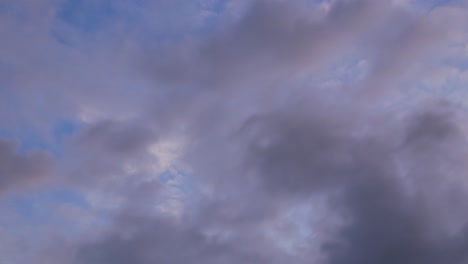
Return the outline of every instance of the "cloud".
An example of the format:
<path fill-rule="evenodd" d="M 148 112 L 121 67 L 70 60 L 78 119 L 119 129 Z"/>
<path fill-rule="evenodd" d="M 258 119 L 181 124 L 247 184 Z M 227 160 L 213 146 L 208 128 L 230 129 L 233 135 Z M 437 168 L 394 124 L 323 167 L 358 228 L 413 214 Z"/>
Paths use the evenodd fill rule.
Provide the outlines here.
<path fill-rule="evenodd" d="M 99 224 L 92 230 L 82 225 L 72 237 L 56 235 L 37 257 L 47 263 L 264 263 L 394 263 L 398 264 L 437 263 L 460 264 L 467 259 L 466 213 L 459 209 L 466 207 L 465 157 L 468 149 L 465 135 L 464 108 L 441 98 L 412 99 L 412 108 L 388 110 L 387 105 L 402 99 L 394 94 L 410 97 L 427 75 L 453 57 L 452 45 L 458 45 L 465 31 L 460 24 L 466 11 L 460 6 L 438 6 L 426 12 L 416 3 L 396 4 L 362 0 L 324 1 L 320 3 L 275 0 L 244 3 L 201 1 L 158 1 L 153 4 L 143 1 L 131 6 L 130 12 L 141 14 L 145 5 L 155 12 L 184 10 L 190 18 L 147 16 L 145 21 L 124 20 L 124 2 L 116 2 L 114 18 L 124 24 L 121 28 L 78 16 L 78 28 L 98 23 L 92 34 L 76 32 L 54 17 L 55 29 L 74 36 L 67 44 L 50 37 L 41 44 L 50 48 L 61 47 L 49 56 L 31 50 L 38 60 L 25 55 L 20 62 L 32 71 L 47 60 L 54 64 L 31 78 L 48 88 L 33 90 L 46 98 L 45 119 L 63 115 L 81 125 L 65 140 L 59 164 L 62 177 L 55 182 L 82 194 Z M 44 152 L 18 153 L 13 143 L 0 143 L 4 173 L 5 190 L 13 190 L 48 174 L 50 160 Z M 202 12 L 214 12 L 218 5 L 226 9 L 217 12 L 214 28 L 201 32 L 202 26 L 187 25 Z M 173 38 L 149 29 L 163 27 L 171 23 L 171 34 L 181 34 Z M 21 105 L 31 118 L 39 107 L 26 107 L 25 100 Z M 16 98 L 24 98 L 26 93 L 16 91 L 14 84 L 10 89 Z M 134 34 L 124 34 L 134 27 L 141 30 Z M 16 83 L 29 87 L 24 77 Z M 48 123 L 37 117 L 37 124 Z M 336 83 L 332 89 L 325 82 Z M 142 26 L 146 22 L 160 24 Z M 72 66 L 59 63 L 63 59 Z"/>
<path fill-rule="evenodd" d="M 21 153 L 19 150 L 19 146 L 18 142 L 10 141 L 1 139 L 0 142 L 0 193 L 4 194 L 10 192 L 14 192 L 21 191 L 25 188 L 34 187 L 45 180 L 49 177 L 53 176 L 54 161 L 51 155 L 43 151 L 37 150 L 32 150 L 26 153 Z"/>
<path fill-rule="evenodd" d="M 201 263 L 235 263 L 239 262 L 248 263 L 272 263 L 273 259 L 264 252 L 259 251 L 259 247 L 246 239 L 239 240 L 236 236 L 225 238 L 221 235 L 204 233 L 198 226 L 192 226 L 186 223 L 182 225 L 175 225 L 163 219 L 142 219 L 131 217 L 116 226 L 124 232 L 113 231 L 98 241 L 83 245 L 78 250 L 76 263 L 130 263 L 134 262 L 141 263 L 165 262 L 178 263 L 192 262 Z"/>

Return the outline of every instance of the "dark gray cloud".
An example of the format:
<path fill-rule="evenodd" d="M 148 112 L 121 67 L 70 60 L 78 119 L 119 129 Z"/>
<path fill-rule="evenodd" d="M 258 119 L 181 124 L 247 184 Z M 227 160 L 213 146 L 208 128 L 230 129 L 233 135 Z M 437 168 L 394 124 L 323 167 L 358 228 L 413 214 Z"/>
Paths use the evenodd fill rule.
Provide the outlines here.
<path fill-rule="evenodd" d="M 367 21 L 379 20 L 379 15 L 388 16 L 387 4 L 378 5 L 370 1 L 361 0 L 357 1 L 337 1 L 323 19 L 315 19 L 306 0 L 292 3 L 281 1 L 254 1 L 242 17 L 234 26 L 227 29 L 221 29 L 201 44 L 185 45 L 174 50 L 169 49 L 165 50 L 165 55 L 170 54 L 170 56 L 161 56 L 144 66 L 149 66 L 148 73 L 159 82 L 166 84 L 180 85 L 189 89 L 214 88 L 225 89 L 248 83 L 255 79 L 269 79 L 273 73 L 287 75 L 323 64 L 341 55 L 355 45 L 359 37 L 374 26 Z"/>
<path fill-rule="evenodd" d="M 117 121 L 105 120 L 92 125 L 87 129 L 84 132 L 78 139 L 76 144 L 80 146 L 87 146 L 92 147 L 103 152 L 109 152 L 118 155 L 133 155 L 145 149 L 154 136 L 149 129 L 143 127 L 139 127 L 138 124 L 132 124 L 128 122 L 121 124 Z"/>
<path fill-rule="evenodd" d="M 265 227 L 271 226 L 288 207 L 308 197 L 324 194 L 330 199 L 328 206 L 342 219 L 342 223 L 322 241 L 317 241 L 323 255 L 323 263 L 359 263 L 368 262 L 391 263 L 463 263 L 467 256 L 466 214 L 457 215 L 455 206 L 466 206 L 464 189 L 446 188 L 445 183 L 461 183 L 457 177 L 464 173 L 463 165 L 454 166 L 452 171 L 439 169 L 448 163 L 452 165 L 460 161 L 454 160 L 467 145 L 449 104 L 429 104 L 398 121 L 383 113 L 374 123 L 348 122 L 349 114 L 340 111 L 336 116 L 316 107 L 316 113 L 303 115 L 294 108 L 249 120 L 242 133 L 251 133 L 243 142 L 247 167 L 238 167 L 234 174 L 240 177 L 240 181 L 227 180 L 230 186 L 216 185 L 221 188 L 211 206 L 198 208 L 199 214 L 175 223 L 162 217 L 150 217 L 144 212 L 140 219 L 135 212 L 125 210 L 115 217 L 109 229 L 94 241 L 81 244 L 76 251 L 76 263 L 151 263 L 159 261 L 177 263 L 232 263 L 236 262 L 257 263 L 309 263 L 308 251 L 312 251 L 312 244 L 292 256 L 287 254 L 262 232 Z M 257 185 L 245 186 L 252 176 Z M 462 217 L 454 227 L 452 217 Z M 232 188 L 223 196 L 224 188 Z M 256 173 L 248 174 L 253 168 Z M 371 128 L 362 129 L 365 124 Z M 432 184 L 435 178 L 439 184 Z M 233 143 L 240 144 L 237 138 Z"/>
<path fill-rule="evenodd" d="M 464 207 L 465 187 L 457 188 L 456 184 L 463 184 L 466 167 L 459 158 L 466 152 L 467 143 L 451 106 L 443 103 L 427 105 L 399 122 L 392 121 L 391 116 L 387 116 L 388 123 L 371 123 L 367 132 L 358 133 L 364 124 L 358 122 L 351 125 L 346 120 L 356 117 L 343 112 L 334 119 L 334 115 L 326 112 L 307 111 L 306 118 L 295 111 L 278 113 L 251 121 L 252 129 L 256 129 L 255 136 L 248 141 L 248 153 L 246 157 L 249 168 L 253 168 L 260 179 L 260 186 L 273 197 L 303 197 L 326 193 L 330 195 L 332 210 L 339 213 L 343 219 L 342 227 L 338 227 L 337 232 L 328 238 L 331 242 L 322 244 L 325 263 L 465 263 L 467 256 L 466 215 L 455 212 Z M 382 128 L 389 131 L 382 133 L 378 131 Z"/>
<path fill-rule="evenodd" d="M 450 235 L 441 231 L 443 223 L 437 222 L 426 210 L 426 205 L 417 198 L 406 194 L 397 183 L 376 178 L 371 178 L 355 187 L 348 189 L 341 199 L 345 214 L 349 221 L 340 231 L 338 236 L 334 238 L 332 243 L 326 244 L 324 248 L 328 263 L 413 263 L 465 263 L 467 256 L 467 232 L 462 229 L 459 233 Z M 448 202 L 445 206 L 451 206 Z"/>
<path fill-rule="evenodd" d="M 202 226 L 193 226 L 189 221 L 183 221 L 183 224 L 177 223 L 172 223 L 167 219 L 148 218 L 135 216 L 126 216 L 119 219 L 118 229 L 112 231 L 101 239 L 82 246 L 78 249 L 76 263 L 139 263 L 143 264 L 156 262 L 171 263 L 246 263 L 276 263 L 271 255 L 273 252 L 266 253 L 260 244 L 254 244 L 260 241 L 256 237 L 242 236 L 234 233 L 227 236 L 214 233 L 210 234 L 208 230 L 203 230 Z"/>
<path fill-rule="evenodd" d="M 110 214 L 107 226 L 95 234 L 69 243 L 72 260 L 65 260 L 74 263 L 227 263 L 386 263 L 403 264 L 434 263 L 462 264 L 467 258 L 466 214 L 459 211 L 466 206 L 464 158 L 468 147 L 458 115 L 464 112 L 448 103 L 426 103 L 407 113 L 389 113 L 376 106 L 386 101 L 371 90 L 389 90 L 408 74 L 400 65 L 411 65 L 435 49 L 427 43 L 447 35 L 429 29 L 432 24 L 426 18 L 383 2 L 358 0 L 354 1 L 334 1 L 322 17 L 314 17 L 305 1 L 291 4 L 286 1 L 255 1 L 232 27 L 217 31 L 200 43 L 188 42 L 144 62 L 144 70 L 155 81 L 154 104 L 141 119 L 97 122 L 84 129 L 74 143 L 77 173 L 81 177 L 102 178 L 123 175 L 131 177 L 119 177 L 118 192 L 126 202 Z M 150 162 L 147 146 L 172 133 L 181 133 L 189 143 L 183 159 L 190 167 L 200 189 L 199 202 L 177 218 L 156 211 L 151 205 L 161 188 L 156 182 L 144 183 L 134 180 L 145 175 L 126 171 L 126 166 L 143 168 Z M 314 89 L 314 84 L 298 85 L 293 75 L 328 67 L 341 56 L 365 53 L 370 69 L 362 81 L 345 86 L 342 94 L 331 99 L 325 92 Z M 270 233 L 292 222 L 284 219 L 292 208 L 314 202 L 317 197 L 324 198 L 329 213 L 322 215 L 338 222 L 331 231 L 316 239 L 302 229 L 319 229 L 308 221 L 295 238 L 272 237 Z M 302 245 L 288 250 L 289 238 Z M 83 185 L 91 187 L 96 183 L 92 180 Z M 307 216 L 324 212 L 310 211 Z"/>
<path fill-rule="evenodd" d="M 69 165 L 71 170 L 77 181 L 82 182 L 97 182 L 111 178 L 126 175 L 125 171 L 126 167 L 142 167 L 149 162 L 154 162 L 149 155 L 150 145 L 158 140 L 158 133 L 149 125 L 144 125 L 140 122 L 134 121 L 125 121 L 104 120 L 89 124 L 83 128 L 81 133 L 74 137 L 70 143 L 72 152 L 70 157 L 73 162 Z"/>
<path fill-rule="evenodd" d="M 20 153 L 18 142 L 5 140 L 0 139 L 0 193 L 22 190 L 24 188 L 29 187 L 33 187 L 47 179 L 47 177 L 52 177 L 53 175 L 54 162 L 52 156 L 45 151 L 37 150 L 32 150 L 25 153 Z"/>

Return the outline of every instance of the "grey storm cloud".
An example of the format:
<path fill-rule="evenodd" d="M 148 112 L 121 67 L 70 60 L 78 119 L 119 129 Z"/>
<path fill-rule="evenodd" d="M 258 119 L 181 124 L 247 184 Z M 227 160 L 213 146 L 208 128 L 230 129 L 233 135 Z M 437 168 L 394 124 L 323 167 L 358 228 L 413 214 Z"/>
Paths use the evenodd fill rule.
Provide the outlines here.
<path fill-rule="evenodd" d="M 347 114 L 340 114 L 340 120 L 330 120 L 333 116 L 322 111 L 317 119 L 311 111 L 304 115 L 310 118 L 302 118 L 296 114 L 292 116 L 281 113 L 258 120 L 261 128 L 249 143 L 247 159 L 249 167 L 253 167 L 260 179 L 260 185 L 274 200 L 286 196 L 312 196 L 321 193 L 331 193 L 331 205 L 344 219 L 344 225 L 322 245 L 326 263 L 464 263 L 467 258 L 468 234 L 466 230 L 466 215 L 454 225 L 461 229 L 453 234 L 448 231 L 454 223 L 450 218 L 459 217 L 454 211 L 466 207 L 464 189 L 455 185 L 463 184 L 466 167 L 457 157 L 466 155 L 466 139 L 451 111 L 451 107 L 439 103 L 426 106 L 418 114 L 412 114 L 402 121 L 388 124 L 376 123 L 370 126 L 381 126 L 392 132 L 380 134 L 377 128 L 359 135 L 357 128 L 346 123 Z M 333 121 L 338 121 L 345 126 L 331 125 Z"/>
<path fill-rule="evenodd" d="M 142 67 L 155 83 L 155 105 L 144 118 L 136 120 L 105 121 L 90 125 L 75 140 L 80 173 L 86 177 L 121 173 L 123 162 L 146 160 L 148 145 L 173 131 L 166 126 L 181 128 L 190 143 L 183 158 L 191 167 L 200 186 L 209 190 L 192 211 L 184 214 L 176 220 L 152 214 L 149 202 L 153 197 L 143 193 L 112 214 L 104 231 L 68 244 L 71 257 L 59 263 L 85 264 L 215 263 L 294 263 L 355 264 L 362 263 L 423 264 L 429 263 L 464 264 L 468 259 L 467 213 L 461 213 L 466 206 L 465 159 L 468 148 L 460 115 L 466 113 L 448 102 L 427 102 L 405 113 L 386 112 L 376 106 L 385 100 L 368 91 L 391 88 L 405 72 L 399 68 L 427 55 L 443 42 L 427 43 L 445 37 L 445 33 L 429 30 L 431 22 L 425 18 L 399 9 L 387 2 L 358 0 L 353 1 L 333 1 L 325 16 L 315 20 L 308 15 L 306 0 L 291 4 L 287 1 L 255 1 L 233 26 L 197 43 L 183 43 L 181 50 L 166 50 L 164 56 L 157 55 L 145 60 Z M 308 237 L 301 247 L 288 251 L 281 238 L 268 236 L 268 230 L 275 227 L 292 206 L 311 202 L 318 196 L 325 197 L 328 210 L 334 213 L 323 217 L 339 218 L 341 223 L 317 242 Z M 369 52 L 370 70 L 365 80 L 354 87 L 343 87 L 343 95 L 329 100 L 324 92 L 312 89 L 297 89 L 292 73 L 316 67 L 328 67 L 331 62 L 356 50 L 358 54 Z M 295 95 L 283 99 L 287 89 L 296 91 Z M 125 198 L 131 191 L 124 188 L 120 195 Z"/>
<path fill-rule="evenodd" d="M 292 3 L 281 1 L 254 1 L 241 19 L 231 29 L 221 30 L 207 41 L 195 46 L 195 49 L 183 46 L 178 50 L 172 52 L 169 58 L 163 55 L 148 63 L 149 67 L 148 72 L 159 82 L 199 88 L 208 88 L 215 87 L 220 89 L 230 87 L 230 83 L 245 82 L 252 78 L 257 78 L 272 72 L 286 74 L 299 70 L 304 65 L 310 66 L 330 58 L 333 53 L 356 41 L 356 37 L 369 30 L 373 26 L 366 22 L 377 18 L 379 14 L 387 12 L 386 4 L 377 4 L 372 1 L 341 1 L 336 4 L 324 19 L 316 21 L 311 18 L 306 1 L 299 1 Z"/>
<path fill-rule="evenodd" d="M 328 206 L 344 220 L 335 233 L 331 234 L 320 245 L 324 263 L 336 264 L 343 263 L 464 263 L 467 257 L 468 235 L 464 218 L 453 233 L 450 218 L 456 216 L 453 211 L 445 209 L 454 205 L 466 207 L 464 189 L 456 189 L 457 177 L 464 173 L 462 164 L 452 164 L 457 170 L 439 171 L 453 154 L 460 155 L 459 149 L 466 149 L 466 142 L 455 119 L 451 115 L 451 105 L 428 104 L 418 113 L 409 115 L 405 119 L 384 124 L 380 120 L 375 124 L 383 127 L 365 132 L 359 132 L 359 126 L 346 121 L 347 114 L 337 114 L 338 120 L 325 112 L 299 117 L 296 112 L 285 111 L 248 121 L 248 126 L 256 126 L 260 123 L 260 129 L 256 128 L 253 139 L 248 137 L 242 144 L 246 144 L 244 156 L 248 162 L 234 173 L 245 180 L 231 182 L 227 187 L 237 190 L 239 196 L 216 200 L 215 204 L 201 209 L 197 217 L 174 223 L 158 217 L 143 216 L 137 219 L 131 211 L 123 211 L 114 220 L 109 231 L 92 242 L 87 242 L 79 246 L 75 254 L 77 263 L 151 263 L 156 262 L 187 263 L 310 263 L 299 257 L 312 248 L 306 248 L 297 256 L 289 256 L 266 239 L 259 230 L 272 223 L 284 207 L 283 202 L 288 199 L 296 202 L 312 196 L 325 193 L 330 201 Z M 250 192 L 247 176 L 256 178 L 255 192 Z M 437 179 L 440 184 L 431 184 L 433 179 Z M 254 176 L 246 172 L 253 169 Z M 426 155 L 422 161 L 420 155 Z"/>
<path fill-rule="evenodd" d="M 125 164 L 130 163 L 136 164 L 149 162 L 148 157 L 149 145 L 157 140 L 157 132 L 150 125 L 144 125 L 140 122 L 107 120 L 100 120 L 89 124 L 77 135 L 71 141 L 71 159 L 75 161 L 70 164 L 75 179 L 79 182 L 98 182 L 110 177 L 124 174 Z"/>
<path fill-rule="evenodd" d="M 227 237 L 215 234 L 211 235 L 206 233 L 198 226 L 187 223 L 180 225 L 170 222 L 166 219 L 130 217 L 126 215 L 125 219 L 119 219 L 119 229 L 114 230 L 98 241 L 81 246 L 77 253 L 76 263 L 87 263 L 91 264 L 98 263 L 139 263 L 143 264 L 156 262 L 171 263 L 239 263 L 275 263 L 270 253 L 264 252 L 265 248 L 261 248 L 262 245 L 258 244 L 259 240 L 253 237 L 250 241 L 244 237 L 241 239 L 235 235 Z"/>
<path fill-rule="evenodd" d="M 48 153 L 40 150 L 31 150 L 25 153 L 20 153 L 18 142 L 4 140 L 0 140 L 0 193 L 22 190 L 20 189 L 27 187 L 33 187 L 47 179 L 49 177 L 53 176 L 54 161 L 52 156 Z"/>
<path fill-rule="evenodd" d="M 399 65 L 406 63 L 406 72 L 413 72 L 414 64 L 431 57 L 424 56 L 430 54 L 435 57 L 435 53 L 453 29 L 459 27 L 458 17 L 454 18 L 447 15 L 433 16 L 416 15 L 401 9 L 393 9 L 390 2 L 381 2 L 362 0 L 355 1 L 336 1 L 322 18 L 318 19 L 311 16 L 310 5 L 307 1 L 253 1 L 241 19 L 228 29 L 221 29 L 206 41 L 164 49 L 164 53 L 145 64 L 145 71 L 159 83 L 186 88 L 182 94 L 198 93 L 202 90 L 212 88 L 223 89 L 242 89 L 243 86 L 256 80 L 284 79 L 307 69 L 316 69 L 330 64 L 351 52 L 361 52 L 372 66 L 372 75 L 369 79 L 369 89 L 377 89 L 385 83 L 387 78 L 395 78 L 404 73 Z M 445 25 L 440 25 L 443 18 Z"/>
<path fill-rule="evenodd" d="M 92 147 L 105 153 L 106 152 L 125 155 L 133 155 L 145 149 L 154 136 L 149 129 L 142 127 L 138 127 L 138 124 L 133 125 L 128 122 L 122 124 L 117 121 L 105 120 L 92 125 L 81 135 L 79 137 L 76 143 L 78 145 Z"/>

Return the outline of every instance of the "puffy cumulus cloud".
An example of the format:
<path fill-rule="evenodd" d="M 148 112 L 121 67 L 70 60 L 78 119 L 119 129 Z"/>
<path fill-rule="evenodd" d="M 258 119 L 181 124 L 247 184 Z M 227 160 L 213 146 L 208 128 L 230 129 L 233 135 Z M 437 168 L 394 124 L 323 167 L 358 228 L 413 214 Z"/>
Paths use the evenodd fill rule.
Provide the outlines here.
<path fill-rule="evenodd" d="M 61 207 L 61 214 L 82 217 L 94 226 L 78 225 L 72 236 L 56 233 L 50 243 L 35 249 L 33 256 L 43 262 L 79 264 L 84 263 L 316 263 L 331 264 L 354 263 L 391 263 L 402 264 L 435 263 L 462 264 L 468 260 L 467 214 L 462 210 L 467 206 L 466 163 L 468 148 L 465 106 L 448 98 L 431 98 L 418 89 L 429 83 L 448 85 L 447 80 L 465 71 L 462 51 L 466 41 L 466 11 L 462 1 L 428 6 L 417 1 L 372 1 L 368 0 L 296 1 L 157 1 L 152 4 L 142 1 L 132 7 L 131 12 L 142 13 L 142 5 L 155 12 L 181 10 L 192 15 L 190 19 L 154 15 L 154 20 L 130 22 L 120 30 L 104 22 L 94 32 L 75 28 L 94 21 L 76 10 L 78 21 L 59 22 L 64 32 L 76 34 L 74 43 L 51 42 L 63 48 L 53 57 L 56 63 L 63 57 L 75 67 L 51 67 L 64 74 L 47 91 L 66 104 L 50 106 L 80 123 L 79 130 L 65 141 L 60 159 L 60 184 L 83 194 L 90 208 Z M 7 143 L 5 153 L 16 158 L 0 168 L 35 168 L 23 172 L 41 171 L 39 154 L 19 154 Z M 109 44 L 127 33 L 128 27 L 144 29 L 120 44 Z M 45 69 L 42 85 L 56 79 Z M 167 37 L 162 29 L 166 23 L 171 24 L 169 32 L 179 37 Z M 396 102 L 412 105 L 404 109 L 388 108 Z M 193 29 L 193 17 L 204 25 Z M 121 21 L 125 16 L 119 13 L 112 21 Z M 126 4 L 117 0 L 115 11 Z M 466 83 L 462 77 L 456 77 L 461 84 Z M 13 93 L 20 99 L 23 93 Z"/>

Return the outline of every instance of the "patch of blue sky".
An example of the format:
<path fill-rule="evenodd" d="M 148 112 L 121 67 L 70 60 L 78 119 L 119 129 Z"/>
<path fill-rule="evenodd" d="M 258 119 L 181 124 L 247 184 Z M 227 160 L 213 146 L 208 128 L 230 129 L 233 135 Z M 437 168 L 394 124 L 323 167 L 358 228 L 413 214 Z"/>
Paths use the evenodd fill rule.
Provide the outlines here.
<path fill-rule="evenodd" d="M 47 221 L 52 214 L 55 206 L 59 204 L 66 204 L 82 208 L 89 208 L 89 205 L 84 196 L 76 191 L 65 189 L 52 189 L 38 192 L 29 193 L 25 195 L 16 195 L 8 197 L 5 201 L 7 207 L 10 211 L 15 213 L 24 220 L 32 223 L 37 222 Z"/>
<path fill-rule="evenodd" d="M 51 145 L 39 135 L 30 133 L 27 134 L 23 134 L 19 140 L 20 142 L 20 149 L 19 149 L 21 153 L 26 153 L 32 150 L 37 149 L 47 151 L 54 153 L 55 148 Z"/>
<path fill-rule="evenodd" d="M 61 6 L 56 17 L 58 23 L 51 28 L 51 36 L 60 43 L 67 46 L 73 46 L 76 37 L 76 33 L 93 34 L 113 27 L 118 24 L 119 30 L 123 30 L 124 35 L 129 34 L 140 39 L 141 41 L 151 43 L 152 45 L 177 40 L 188 35 L 194 38 L 203 38 L 209 36 L 218 26 L 218 15 L 224 11 L 229 0 L 218 0 L 206 5 L 202 5 L 198 6 L 195 1 L 187 1 L 182 7 L 174 8 L 172 4 L 164 3 L 159 4 L 149 1 L 134 1 L 126 3 L 116 2 L 108 0 L 65 0 Z M 187 22 L 191 24 L 187 28 Z"/>
<path fill-rule="evenodd" d="M 67 31 L 62 28 L 58 27 L 51 27 L 50 32 L 51 37 L 59 43 L 65 46 L 74 47 L 74 35 Z"/>
<path fill-rule="evenodd" d="M 220 13 L 225 10 L 225 9 L 227 5 L 230 1 L 231 0 L 217 0 L 219 1 L 215 1 L 213 6 L 212 9 L 215 12 Z"/>
<path fill-rule="evenodd" d="M 50 31 L 51 37 L 63 45 L 79 49 L 84 48 L 76 44 L 77 40 L 81 40 L 84 38 L 103 32 L 108 33 L 113 31 L 112 29 L 118 25 L 119 32 L 122 33 L 120 37 L 127 37 L 130 35 L 145 39 L 152 33 L 148 28 L 148 21 L 144 14 L 147 3 L 140 1 L 119 2 L 108 0 L 66 0 L 61 5 L 56 15 L 56 20 Z"/>
<path fill-rule="evenodd" d="M 359 56 L 354 55 L 352 56 L 347 56 L 331 64 L 323 74 L 309 74 L 305 76 L 301 76 L 298 80 L 298 89 L 296 90 L 294 95 L 300 98 L 304 88 L 305 89 L 318 89 L 322 92 L 328 93 L 331 95 L 340 94 L 342 89 L 351 85 L 363 79 L 367 74 L 369 69 L 366 60 Z M 319 85 L 311 85 L 311 83 L 317 84 Z"/>
<path fill-rule="evenodd" d="M 77 132 L 79 128 L 79 123 L 72 120 L 63 119 L 55 121 L 50 129 L 48 127 L 39 129 L 29 122 L 25 122 L 22 117 L 21 108 L 19 108 L 20 102 L 14 90 L 10 88 L 12 68 L 8 63 L 0 59 L 0 114 L 4 116 L 0 125 L 0 138 L 18 141 L 20 144 L 20 152 L 24 153 L 34 149 L 39 149 L 49 151 L 54 154 L 58 154 L 62 148 L 61 145 L 66 137 L 71 136 Z"/>
<path fill-rule="evenodd" d="M 160 174 L 158 178 L 161 183 L 167 187 L 176 189 L 178 194 L 176 198 L 183 201 L 188 205 L 195 205 L 201 198 L 201 193 L 194 176 L 180 168 L 176 166 L 172 166 L 170 169 Z M 159 203 L 164 204 L 169 199 L 171 199 L 175 197 L 167 197 Z"/>
<path fill-rule="evenodd" d="M 442 61 L 443 64 L 449 67 L 453 67 L 461 71 L 467 71 L 468 69 L 468 44 L 464 43 L 459 44 L 464 47 L 460 47 L 458 52 L 457 52 L 455 56 L 448 57 L 443 60 Z"/>
<path fill-rule="evenodd" d="M 401 90 L 401 96 L 398 96 L 395 98 L 382 105 L 381 110 L 385 112 L 393 112 L 398 111 L 402 113 L 408 112 L 417 108 L 419 104 L 417 103 L 424 100 L 437 99 L 444 99 L 450 101 L 455 102 L 460 99 L 460 95 L 456 93 L 463 87 L 455 81 L 447 81 L 440 85 L 432 86 L 427 83 L 421 82 L 411 85 L 407 83 L 402 83 L 398 84 Z"/>
<path fill-rule="evenodd" d="M 11 68 L 9 64 L 5 61 L 0 58 L 0 70 L 7 70 Z"/>
<path fill-rule="evenodd" d="M 62 153 L 64 144 L 66 143 L 65 141 L 70 138 L 77 134 L 80 128 L 81 124 L 75 121 L 71 120 L 64 119 L 57 122 L 56 123 L 53 130 L 53 136 L 54 140 L 52 149 L 51 150 L 59 157 Z"/>
<path fill-rule="evenodd" d="M 55 231 L 68 236 L 73 236 L 82 231 L 86 227 L 86 223 L 82 226 L 80 220 L 73 220 L 77 217 L 75 214 L 85 213 L 85 217 L 93 211 L 90 205 L 82 194 L 75 190 L 55 188 L 38 192 L 8 196 L 0 202 L 0 226 L 8 230 L 19 237 L 34 237 L 34 233 L 39 233 L 43 230 L 53 228 Z M 107 216 L 100 212 L 96 212 L 96 220 L 95 224 L 105 224 L 107 220 Z M 80 222 L 78 227 L 76 221 Z"/>
<path fill-rule="evenodd" d="M 2 98 L 6 98 L 8 97 L 4 97 L 6 94 L 8 85 L 13 81 L 13 77 L 14 73 L 13 67 L 10 63 L 5 60 L 1 58 L 0 59 L 0 96 L 2 96 Z"/>
<path fill-rule="evenodd" d="M 51 189 L 42 191 L 24 194 L 11 195 L 1 201 L 0 211 L 5 212 L 9 214 L 0 214 L 0 226 L 6 228 L 12 232 L 21 235 L 25 227 L 32 227 L 31 232 L 39 231 L 42 228 L 53 226 L 56 231 L 60 231 L 65 234 L 72 233 L 77 231 L 58 209 L 62 207 L 81 208 L 79 209 L 90 210 L 90 206 L 82 194 L 76 191 L 65 189 Z"/>
<path fill-rule="evenodd" d="M 113 8 L 112 1 L 102 0 L 68 0 L 63 3 L 57 16 L 64 22 L 73 27 L 85 33 L 94 33 L 111 21 L 115 14 L 115 9 Z"/>
<path fill-rule="evenodd" d="M 217 0 L 219 1 L 214 1 L 212 5 L 203 9 L 199 10 L 200 15 L 205 15 L 205 17 L 202 25 L 199 30 L 197 30 L 195 34 L 199 36 L 199 37 L 203 37 L 208 35 L 216 30 L 219 25 L 219 15 L 225 10 L 227 5 L 230 1 L 231 0 Z"/>
<path fill-rule="evenodd" d="M 60 201 L 61 203 L 72 204 L 72 205 L 84 208 L 89 208 L 90 205 L 84 195 L 77 191 L 62 188 L 60 189 L 56 189 L 49 191 L 45 194 L 46 199 L 57 201 Z"/>
<path fill-rule="evenodd" d="M 313 6 L 315 6 L 319 5 L 323 3 L 332 2 L 331 0 L 309 0 L 308 3 Z"/>
<path fill-rule="evenodd" d="M 20 153 L 26 153 L 32 150 L 37 149 L 49 152 L 57 157 L 61 155 L 63 151 L 65 140 L 71 137 L 77 133 L 80 127 L 79 123 L 72 120 L 57 120 L 49 132 L 45 134 L 40 132 L 36 129 L 29 127 L 12 128 L 0 124 L 0 138 L 11 140 L 19 141 L 19 149 Z"/>
<path fill-rule="evenodd" d="M 448 80 L 439 86 L 434 86 L 422 83 L 418 86 L 421 90 L 422 91 L 428 93 L 429 95 L 433 95 L 439 97 L 443 97 L 448 99 L 456 90 L 456 89 L 461 88 L 460 85 L 457 80 Z"/>
<path fill-rule="evenodd" d="M 18 7 L 18 3 L 15 2 L 17 1 L 0 1 L 0 14 L 9 13 L 17 11 Z"/>
<path fill-rule="evenodd" d="M 50 146 L 43 138 L 43 137 L 30 131 L 24 131 L 20 132 L 15 129 L 10 129 L 6 127 L 0 125 L 0 138 L 11 141 L 15 141 L 19 143 L 19 152 L 24 154 L 34 149 L 37 149 L 49 151 L 53 149 Z"/>
<path fill-rule="evenodd" d="M 172 165 L 171 169 L 168 170 L 159 175 L 159 181 L 163 184 L 173 187 L 175 187 L 178 189 L 187 193 L 194 192 L 198 191 L 197 190 L 196 182 L 194 181 L 193 176 L 187 173 L 183 170 L 182 169 Z"/>
<path fill-rule="evenodd" d="M 431 11 L 436 8 L 443 6 L 451 5 L 455 5 L 455 4 L 460 1 L 452 0 L 415 0 L 415 3 L 419 6 L 424 8 L 429 11 Z"/>
<path fill-rule="evenodd" d="M 176 175 L 169 170 L 168 170 L 159 175 L 158 180 L 159 178 L 160 183 L 164 184 L 168 184 L 168 183 L 176 178 Z"/>
<path fill-rule="evenodd" d="M 15 214 L 15 216 L 17 216 L 21 219 L 34 219 L 34 212 L 33 214 L 34 209 L 34 205 L 32 201 L 31 197 L 27 197 L 15 196 L 16 197 L 11 197 L 5 200 L 4 202 L 6 207 L 10 213 Z"/>

